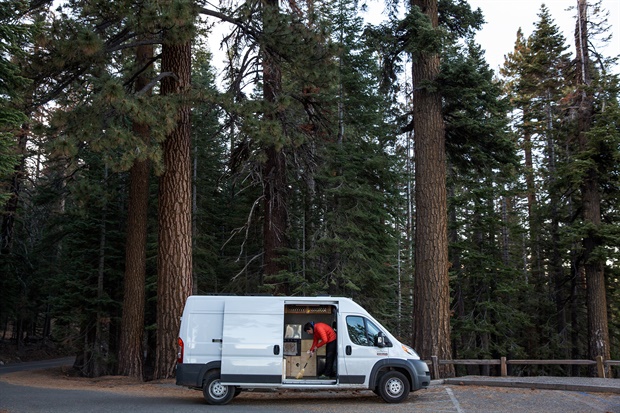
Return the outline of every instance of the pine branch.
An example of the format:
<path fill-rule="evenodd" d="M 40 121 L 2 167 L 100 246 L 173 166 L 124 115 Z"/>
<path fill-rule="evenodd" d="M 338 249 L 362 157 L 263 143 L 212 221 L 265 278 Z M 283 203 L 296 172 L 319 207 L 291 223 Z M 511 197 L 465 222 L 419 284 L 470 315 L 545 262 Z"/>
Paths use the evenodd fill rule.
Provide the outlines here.
<path fill-rule="evenodd" d="M 161 80 L 167 77 L 172 77 L 176 80 L 179 81 L 178 77 L 175 73 L 171 72 L 162 72 L 156 77 L 152 80 L 144 87 L 139 91 L 135 93 L 138 97 L 144 94 L 152 88 Z"/>
<path fill-rule="evenodd" d="M 248 35 L 255 39 L 259 38 L 260 34 L 254 30 L 253 30 L 246 24 L 246 20 L 237 19 L 223 13 L 205 8 L 199 8 L 198 12 L 205 15 L 217 18 L 224 22 L 232 24 L 240 29 L 243 33 Z"/>

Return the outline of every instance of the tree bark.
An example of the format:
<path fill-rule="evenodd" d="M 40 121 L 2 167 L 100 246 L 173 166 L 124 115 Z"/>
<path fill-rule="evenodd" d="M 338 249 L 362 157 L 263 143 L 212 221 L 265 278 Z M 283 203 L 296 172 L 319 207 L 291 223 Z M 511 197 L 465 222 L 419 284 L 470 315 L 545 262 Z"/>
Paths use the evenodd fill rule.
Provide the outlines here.
<path fill-rule="evenodd" d="M 158 269 L 157 290 L 157 350 L 154 377 L 158 379 L 174 377 L 176 360 L 177 340 L 181 317 L 185 301 L 192 291 L 191 205 L 190 105 L 182 101 L 178 108 L 176 127 L 163 143 L 164 172 L 160 179 L 159 190 L 159 244 L 157 264 Z M 166 77 L 162 82 L 162 95 L 176 95 L 182 100 L 190 86 L 191 66 L 191 43 L 188 41 L 182 44 L 164 44 L 162 52 L 162 71 L 174 73 L 176 77 Z"/>
<path fill-rule="evenodd" d="M 601 355 L 606 360 L 610 358 L 610 349 L 604 269 L 604 262 L 595 255 L 596 249 L 600 247 L 601 241 L 599 233 L 601 224 L 601 196 L 598 183 L 599 179 L 596 169 L 592 167 L 586 171 L 584 180 L 581 185 L 583 220 L 588 229 L 587 234 L 582 240 L 583 254 L 583 259 L 586 281 L 586 295 L 588 318 L 588 332 L 589 356 L 592 360 Z M 591 148 L 587 133 L 591 128 L 593 117 L 593 102 L 594 98 L 590 86 L 591 82 L 588 46 L 587 19 L 587 0 L 579 0 L 575 39 L 577 55 L 578 85 L 580 95 L 578 119 L 578 136 L 579 148 L 581 152 L 586 152 Z"/>
<path fill-rule="evenodd" d="M 413 98 L 413 116 L 415 153 L 416 211 L 414 303 L 413 316 L 414 346 L 422 358 L 428 359 L 432 356 L 437 356 L 441 359 L 451 359 L 450 338 L 450 296 L 448 270 L 447 209 L 446 178 L 445 128 L 442 116 L 442 99 L 439 93 L 424 86 L 435 81 L 440 71 L 440 58 L 437 53 L 421 52 L 414 57 L 413 70 L 414 93 Z M 417 6 L 429 17 L 434 27 L 438 26 L 438 0 L 412 0 L 412 5 Z M 441 377 L 447 377 L 455 375 L 453 365 L 440 366 Z"/>
<path fill-rule="evenodd" d="M 145 301 L 146 255 L 150 162 L 146 160 L 136 160 L 130 171 L 130 179 L 126 245 L 125 252 L 125 271 L 120 343 L 118 370 L 119 374 L 143 379 L 144 369 L 143 343 L 144 337 Z M 153 58 L 153 45 L 142 45 L 137 48 L 136 57 L 137 67 L 142 68 Z M 134 123 L 133 128 L 134 133 L 146 141 L 149 137 L 149 125 Z M 147 70 L 137 77 L 134 90 L 139 91 L 148 84 L 151 71 Z"/>

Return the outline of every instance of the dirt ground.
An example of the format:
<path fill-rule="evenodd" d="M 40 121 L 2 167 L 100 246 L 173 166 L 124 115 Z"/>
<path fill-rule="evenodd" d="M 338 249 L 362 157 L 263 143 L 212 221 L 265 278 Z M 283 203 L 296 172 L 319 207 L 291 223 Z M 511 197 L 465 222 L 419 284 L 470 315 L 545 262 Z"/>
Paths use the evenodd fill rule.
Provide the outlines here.
<path fill-rule="evenodd" d="M 52 368 L 43 370 L 10 373 L 0 376 L 0 380 L 12 384 L 46 388 L 67 389 L 79 389 L 90 390 L 153 394 L 184 397 L 191 395 L 195 397 L 202 397 L 201 392 L 174 385 L 174 379 L 148 382 L 143 382 L 137 379 L 121 376 L 106 376 L 95 378 L 88 378 L 76 376 L 71 367 Z M 6 341 L 0 341 L 0 363 L 5 364 L 53 359 L 65 357 L 73 355 L 50 345 L 37 345 L 23 346 L 18 350 L 12 345 Z"/>
<path fill-rule="evenodd" d="M 50 369 L 11 373 L 0 376 L 0 380 L 12 384 L 46 388 L 73 390 L 79 389 L 84 390 L 110 391 L 120 393 L 139 393 L 147 395 L 154 395 L 174 397 L 202 397 L 202 394 L 198 391 L 176 386 L 173 379 L 144 382 L 137 379 L 121 376 L 106 376 L 94 378 L 77 377 L 71 374 L 71 367 L 59 367 Z"/>

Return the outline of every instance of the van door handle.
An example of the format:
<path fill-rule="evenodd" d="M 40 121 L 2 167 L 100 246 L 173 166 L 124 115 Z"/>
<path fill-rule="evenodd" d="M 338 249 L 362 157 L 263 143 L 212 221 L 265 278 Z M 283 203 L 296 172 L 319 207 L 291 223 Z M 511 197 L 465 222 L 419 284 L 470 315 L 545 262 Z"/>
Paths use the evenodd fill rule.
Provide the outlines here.
<path fill-rule="evenodd" d="M 350 345 L 347 345 L 345 350 L 346 354 L 347 355 L 351 355 L 352 353 L 352 349 Z"/>
<path fill-rule="evenodd" d="M 273 351 L 274 355 L 279 355 L 280 353 L 280 347 L 279 345 L 275 345 Z"/>

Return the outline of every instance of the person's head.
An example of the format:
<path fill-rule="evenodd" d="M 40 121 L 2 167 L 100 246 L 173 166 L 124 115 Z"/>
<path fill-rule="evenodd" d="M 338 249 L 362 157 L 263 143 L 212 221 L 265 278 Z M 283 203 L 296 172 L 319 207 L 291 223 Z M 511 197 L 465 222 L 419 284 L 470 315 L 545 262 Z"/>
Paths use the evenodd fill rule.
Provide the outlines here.
<path fill-rule="evenodd" d="M 304 331 L 309 334 L 313 334 L 314 327 L 314 323 L 313 322 L 309 322 L 304 325 Z"/>

